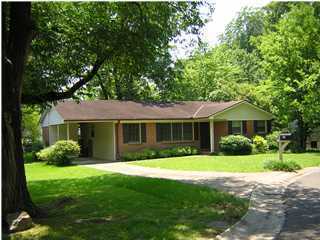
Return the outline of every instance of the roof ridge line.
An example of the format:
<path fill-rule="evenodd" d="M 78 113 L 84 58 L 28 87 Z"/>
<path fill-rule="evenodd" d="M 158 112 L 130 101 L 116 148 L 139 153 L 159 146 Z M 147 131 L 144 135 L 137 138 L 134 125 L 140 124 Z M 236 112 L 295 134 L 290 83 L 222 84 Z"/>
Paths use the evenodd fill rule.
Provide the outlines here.
<path fill-rule="evenodd" d="M 204 104 L 201 104 L 201 105 L 193 115 L 192 118 L 195 118 L 196 116 L 199 112 L 204 106 Z"/>

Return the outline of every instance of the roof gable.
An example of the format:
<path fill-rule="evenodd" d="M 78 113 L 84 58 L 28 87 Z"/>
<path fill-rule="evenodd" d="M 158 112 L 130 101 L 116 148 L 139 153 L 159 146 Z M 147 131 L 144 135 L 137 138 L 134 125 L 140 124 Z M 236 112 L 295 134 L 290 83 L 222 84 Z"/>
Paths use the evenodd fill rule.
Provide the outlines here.
<path fill-rule="evenodd" d="M 273 118 L 273 115 L 254 105 L 246 101 L 243 101 L 223 110 L 211 116 L 211 118 L 213 118 L 217 120 L 269 120 Z"/>

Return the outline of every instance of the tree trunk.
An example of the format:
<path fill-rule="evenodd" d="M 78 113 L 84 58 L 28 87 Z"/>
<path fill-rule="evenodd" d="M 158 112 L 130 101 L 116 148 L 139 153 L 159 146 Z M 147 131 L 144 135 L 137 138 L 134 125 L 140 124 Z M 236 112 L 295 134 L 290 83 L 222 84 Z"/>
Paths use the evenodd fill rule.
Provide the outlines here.
<path fill-rule="evenodd" d="M 3 18 L 7 20 L 3 21 L 2 58 L 2 67 L 3 71 L 2 80 L 2 168 L 2 221 L 4 224 L 7 213 L 16 212 L 20 210 L 25 210 L 32 216 L 36 215 L 37 209 L 31 200 L 27 187 L 25 173 L 21 135 L 21 94 L 24 69 L 27 52 L 31 42 L 32 32 L 31 9 L 31 3 L 23 2 L 16 2 L 5 5 L 2 10 Z M 9 18 L 5 17 L 9 12 Z"/>
<path fill-rule="evenodd" d="M 301 116 L 298 116 L 298 120 L 296 134 L 296 151 L 299 152 L 304 152 L 306 149 L 306 145 L 307 131 L 307 127 L 303 120 Z"/>

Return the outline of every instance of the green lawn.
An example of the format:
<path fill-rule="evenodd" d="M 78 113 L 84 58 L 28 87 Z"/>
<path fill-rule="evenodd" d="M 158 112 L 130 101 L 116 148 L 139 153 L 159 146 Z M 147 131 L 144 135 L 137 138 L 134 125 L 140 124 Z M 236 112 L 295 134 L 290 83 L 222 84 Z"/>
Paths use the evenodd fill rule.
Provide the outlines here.
<path fill-rule="evenodd" d="M 60 209 L 52 209 L 48 218 L 40 219 L 34 219 L 36 227 L 24 232 L 12 235 L 11 239 L 72 239 L 76 240 L 99 239 L 195 239 L 208 236 L 212 237 L 223 230 L 210 227 L 211 222 L 217 220 L 222 220 L 232 223 L 236 221 L 245 213 L 248 206 L 247 201 L 238 199 L 230 195 L 207 188 L 191 185 L 169 180 L 154 179 L 113 174 L 79 166 L 63 167 L 48 166 L 42 163 L 25 164 L 29 188 L 34 201 L 39 205 L 47 203 L 65 196 L 70 196 L 74 198 L 75 202 Z M 91 218 L 94 217 L 107 217 L 110 221 L 103 223 L 75 223 L 76 219 Z"/>
<path fill-rule="evenodd" d="M 131 162 L 131 164 L 142 166 L 160 168 L 168 169 L 181 170 L 199 171 L 244 172 L 259 172 L 266 171 L 263 167 L 263 162 L 266 160 L 273 160 L 277 159 L 278 155 L 276 154 L 259 154 L 255 155 L 235 156 L 209 156 L 201 155 L 182 157 L 168 158 L 149 160 Z M 314 166 L 320 166 L 320 153 L 307 153 L 293 154 L 284 154 L 284 160 L 294 160 L 304 168 Z"/>

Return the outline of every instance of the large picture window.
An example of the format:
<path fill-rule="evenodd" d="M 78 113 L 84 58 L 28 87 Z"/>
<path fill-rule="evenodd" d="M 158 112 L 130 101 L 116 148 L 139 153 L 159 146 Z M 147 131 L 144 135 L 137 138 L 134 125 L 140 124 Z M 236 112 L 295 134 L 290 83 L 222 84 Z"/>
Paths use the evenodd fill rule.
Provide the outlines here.
<path fill-rule="evenodd" d="M 129 123 L 127 124 L 123 124 L 123 143 L 134 144 L 138 144 L 145 143 L 146 141 L 146 130 L 145 123 Z"/>
<path fill-rule="evenodd" d="M 157 142 L 166 142 L 187 141 L 192 141 L 194 138 L 193 131 L 194 133 L 193 127 L 193 123 L 157 123 L 156 126 L 157 138 Z"/>

